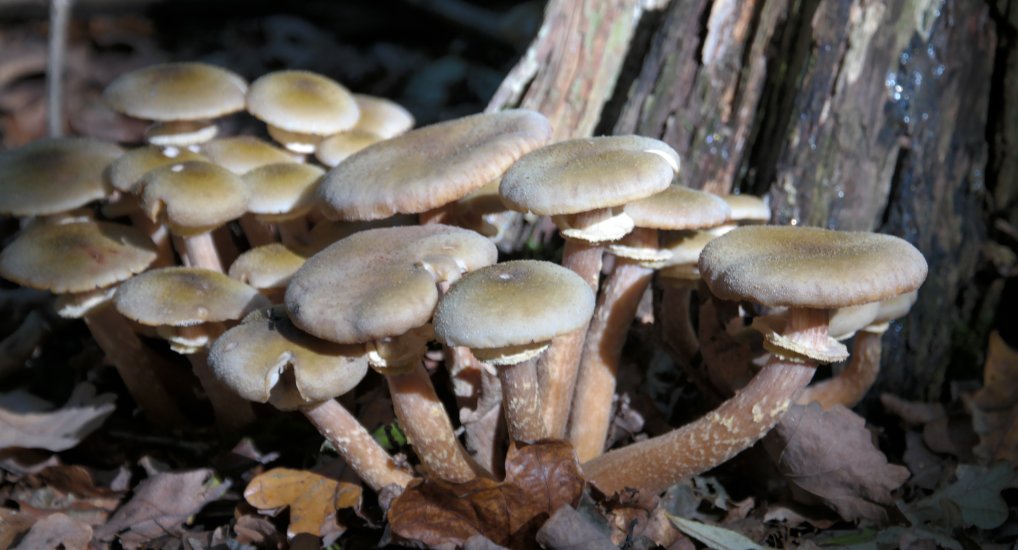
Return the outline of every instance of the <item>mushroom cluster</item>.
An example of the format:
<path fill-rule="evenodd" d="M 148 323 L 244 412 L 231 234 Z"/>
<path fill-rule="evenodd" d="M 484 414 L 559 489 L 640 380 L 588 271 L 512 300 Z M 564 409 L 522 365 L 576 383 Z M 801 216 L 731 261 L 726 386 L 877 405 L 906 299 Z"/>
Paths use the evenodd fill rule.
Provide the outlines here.
<path fill-rule="evenodd" d="M 719 197 L 684 187 L 678 153 L 660 140 L 639 136 L 609 136 L 547 144 L 553 134 L 545 116 L 527 109 L 478 114 L 413 130 L 410 113 L 388 100 L 353 94 L 323 74 L 280 70 L 249 83 L 230 71 L 199 63 L 171 63 L 124 74 L 109 86 L 104 99 L 123 115 L 152 121 L 143 146 L 125 152 L 119 146 L 81 138 L 40 141 L 0 157 L 0 214 L 23 217 L 24 232 L 0 254 L 0 275 L 20 285 L 50 291 L 88 324 L 146 418 L 166 430 L 184 419 L 163 379 L 188 373 L 138 335 L 160 335 L 189 362 L 224 434 L 238 433 L 257 418 L 250 401 L 304 414 L 370 488 L 404 487 L 418 476 L 460 483 L 500 475 L 493 458 L 508 448 L 556 438 L 572 443 L 587 480 L 608 495 L 629 488 L 656 491 L 722 463 L 763 437 L 795 401 L 854 405 L 877 376 L 881 330 L 909 308 L 926 274 L 926 262 L 913 246 L 893 236 L 765 225 L 769 208 L 756 197 Z M 620 448 L 608 450 L 616 379 L 627 364 L 622 351 L 644 300 L 654 301 L 652 336 L 686 368 L 712 369 L 694 328 L 697 303 L 712 300 L 742 303 L 768 359 L 755 375 L 749 365 L 724 366 L 748 373 L 716 410 L 685 426 Z M 486 215 L 506 209 L 552 218 L 564 241 L 561 265 L 538 260 L 500 261 Z M 384 383 L 415 457 L 400 462 L 374 441 L 356 413 L 336 400 L 367 383 Z M 462 415 L 479 402 L 499 403 L 509 438 L 490 428 L 461 438 L 461 417 L 449 412 L 436 385 L 453 380 Z M 266 136 L 218 136 L 215 118 L 243 110 L 264 123 Z M 807 389 L 818 364 L 849 362 L 838 376 Z M 429 367 L 423 357 L 442 346 L 448 377 Z M 854 352 L 838 341 L 855 335 Z"/>

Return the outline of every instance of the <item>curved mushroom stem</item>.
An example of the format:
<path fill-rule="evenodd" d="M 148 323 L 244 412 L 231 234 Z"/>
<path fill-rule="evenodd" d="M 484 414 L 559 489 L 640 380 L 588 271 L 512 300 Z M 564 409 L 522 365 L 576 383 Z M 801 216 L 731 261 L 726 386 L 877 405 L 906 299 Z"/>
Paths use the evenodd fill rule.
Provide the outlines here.
<path fill-rule="evenodd" d="M 588 331 L 580 364 L 570 425 L 570 440 L 575 448 L 578 460 L 582 463 L 602 455 L 611 421 L 610 415 L 612 398 L 615 392 L 617 372 L 629 327 L 635 316 L 640 299 L 652 280 L 653 270 L 638 264 L 618 259 L 602 291 Z"/>
<path fill-rule="evenodd" d="M 541 404 L 536 367 L 537 357 L 517 364 L 497 367 L 503 393 L 502 402 L 506 417 L 509 434 L 513 440 L 529 444 L 544 438 L 547 431 L 541 413 Z"/>
<path fill-rule="evenodd" d="M 882 345 L 882 333 L 863 331 L 856 332 L 851 358 L 842 371 L 834 377 L 806 388 L 796 402 L 804 405 L 815 401 L 825 410 L 837 405 L 852 407 L 862 400 L 875 381 L 879 373 Z"/>
<path fill-rule="evenodd" d="M 389 387 L 395 413 L 413 448 L 429 471 L 436 476 L 447 481 L 458 483 L 470 481 L 482 472 L 458 441 L 448 416 L 434 389 L 427 372 L 422 364 L 418 364 L 407 373 L 389 374 L 385 376 Z"/>
<path fill-rule="evenodd" d="M 404 487 L 413 479 L 413 475 L 401 469 L 392 458 L 349 411 L 333 398 L 309 407 L 302 408 L 301 411 L 326 439 L 330 441 L 340 455 L 361 479 L 377 492 L 389 485 Z"/>
<path fill-rule="evenodd" d="M 547 438 L 564 439 L 571 408 L 579 363 L 587 331 L 587 324 L 578 330 L 556 337 L 537 363 L 537 369 L 540 382 L 544 421 L 547 431 Z M 593 291 L 597 293 L 602 262 L 603 247 L 599 244 L 594 244 L 567 238 L 563 255 L 562 265 L 578 274 L 589 284 Z"/>
<path fill-rule="evenodd" d="M 696 286 L 696 281 L 674 280 L 662 286 L 661 327 L 662 337 L 667 348 L 674 353 L 676 362 L 684 367 L 688 367 L 700 349 L 699 339 L 692 325 L 690 302 L 692 293 Z"/>
<path fill-rule="evenodd" d="M 583 465 L 585 478 L 609 496 L 627 487 L 658 493 L 685 478 L 708 470 L 728 460 L 760 439 L 777 423 L 814 374 L 815 366 L 813 362 L 792 361 L 775 354 L 748 385 L 707 415 L 689 424 L 665 434 L 609 452 Z M 827 338 L 827 310 L 793 310 L 784 336 L 801 341 L 820 341 Z"/>
<path fill-rule="evenodd" d="M 198 378 L 212 406 L 218 428 L 223 434 L 233 434 L 238 432 L 255 421 L 254 411 L 251 403 L 237 395 L 215 376 L 207 361 L 207 348 L 187 355 L 195 374 Z"/>

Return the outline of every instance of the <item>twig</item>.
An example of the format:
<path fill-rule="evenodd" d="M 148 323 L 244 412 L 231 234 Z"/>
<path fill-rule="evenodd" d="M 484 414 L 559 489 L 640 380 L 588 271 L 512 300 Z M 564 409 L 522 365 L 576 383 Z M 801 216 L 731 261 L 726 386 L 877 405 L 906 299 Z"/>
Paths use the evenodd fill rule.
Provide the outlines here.
<path fill-rule="evenodd" d="M 69 22 L 73 0 L 51 0 L 50 7 L 50 21 L 47 69 L 47 128 L 49 137 L 59 137 L 63 135 L 64 120 L 63 115 L 63 87 L 64 65 Z"/>

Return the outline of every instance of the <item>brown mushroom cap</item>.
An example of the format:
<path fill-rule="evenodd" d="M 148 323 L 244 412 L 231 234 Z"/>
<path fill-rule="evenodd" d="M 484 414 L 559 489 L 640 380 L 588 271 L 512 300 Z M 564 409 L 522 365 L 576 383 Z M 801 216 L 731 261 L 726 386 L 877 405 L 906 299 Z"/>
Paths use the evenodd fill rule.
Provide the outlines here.
<path fill-rule="evenodd" d="M 371 145 L 342 162 L 326 174 L 320 189 L 331 215 L 339 218 L 368 220 L 388 217 L 398 213 L 420 213 L 450 203 L 499 176 L 515 161 L 550 138 L 551 128 L 546 118 L 538 112 L 523 110 L 509 110 L 496 113 L 474 115 L 413 130 L 400 136 Z"/>
<path fill-rule="evenodd" d="M 144 325 L 153 326 L 191 326 L 207 322 L 215 322 L 241 319 L 253 310 L 270 306 L 268 300 L 252 287 L 215 271 L 198 268 L 172 267 L 152 270 L 131 278 L 120 286 L 116 298 L 116 307 L 125 316 Z"/>
<path fill-rule="evenodd" d="M 308 213 L 314 205 L 317 198 L 314 193 L 325 170 L 316 166 L 302 163 L 287 162 L 265 165 L 251 170 L 242 176 L 242 181 L 249 189 L 250 200 L 247 207 L 248 211 L 268 221 L 279 221 L 283 219 L 290 219 Z"/>
<path fill-rule="evenodd" d="M 413 115 L 402 106 L 388 99 L 361 94 L 354 94 L 354 98 L 360 110 L 360 117 L 354 129 L 375 134 L 382 139 L 388 139 L 404 133 L 412 128 L 415 121 Z"/>
<path fill-rule="evenodd" d="M 143 176 L 156 168 L 193 160 L 209 160 L 204 156 L 185 148 L 169 148 L 153 146 L 143 146 L 127 152 L 114 161 L 109 166 L 109 179 L 114 188 L 122 192 L 133 193 L 137 192 Z"/>
<path fill-rule="evenodd" d="M 282 288 L 286 287 L 293 275 L 306 262 L 306 257 L 279 243 L 274 243 L 253 248 L 239 255 L 230 267 L 228 272 L 229 276 L 253 287 L 259 289 Z"/>
<path fill-rule="evenodd" d="M 361 343 L 403 334 L 429 322 L 438 299 L 437 281 L 448 278 L 443 272 L 454 271 L 453 276 L 494 263 L 497 257 L 496 247 L 485 237 L 464 229 L 434 224 L 375 229 L 356 233 L 328 247 L 309 259 L 294 276 L 286 292 L 286 304 L 293 322 L 299 327 L 317 337 L 340 343 Z"/>
<path fill-rule="evenodd" d="M 255 117 L 282 130 L 323 136 L 353 128 L 360 115 L 356 102 L 348 90 L 333 80 L 321 75 L 306 71 L 287 70 L 266 74 L 253 82 L 247 94 L 247 109 Z"/>
<path fill-rule="evenodd" d="M 237 136 L 213 140 L 202 145 L 201 151 L 213 162 L 227 169 L 236 174 L 241 175 L 251 170 L 268 164 L 286 162 L 294 162 L 295 158 L 286 151 L 258 138 L 251 136 Z"/>
<path fill-rule="evenodd" d="M 638 136 L 609 136 L 604 137 L 570 140 L 545 146 L 524 156 L 509 169 L 502 179 L 500 192 L 507 205 L 516 210 L 542 215 L 558 215 L 579 213 L 617 206 L 664 191 L 670 184 L 679 166 L 679 157 L 672 148 L 659 140 Z"/>
<path fill-rule="evenodd" d="M 725 195 L 721 197 L 729 206 L 732 212 L 730 217 L 732 221 L 741 223 L 750 222 L 765 223 L 770 220 L 771 212 L 765 200 L 759 197 L 751 195 L 739 194 L 741 195 Z"/>
<path fill-rule="evenodd" d="M 110 286 L 146 269 L 156 258 L 155 247 L 145 235 L 132 227 L 103 222 L 80 222 L 64 224 L 37 224 L 25 230 L 0 253 L 0 275 L 23 286 L 47 290 L 56 293 L 79 293 Z"/>
<path fill-rule="evenodd" d="M 0 154 L 0 215 L 25 216 L 49 215 L 73 209 L 104 197 L 108 194 L 109 186 L 105 178 L 106 167 L 124 153 L 118 145 L 97 140 L 84 138 L 55 138 L 36 141 L 19 148 Z"/>
<path fill-rule="evenodd" d="M 342 395 L 353 389 L 367 373 L 368 361 L 364 346 L 336 344 L 315 338 L 299 330 L 288 320 L 283 305 L 251 312 L 241 323 L 221 335 L 211 347 L 208 358 L 209 364 L 218 378 L 239 395 L 248 400 L 263 403 L 267 402 L 282 410 L 292 410 Z M 282 376 L 287 367 L 291 369 L 293 380 L 292 384 Z"/>
<path fill-rule="evenodd" d="M 103 91 L 103 98 L 110 107 L 119 112 L 135 118 L 160 121 L 210 119 L 244 109 L 247 85 L 244 79 L 233 72 L 203 63 L 188 62 L 160 64 L 142 68 L 119 76 Z"/>
<path fill-rule="evenodd" d="M 667 230 L 701 229 L 720 225 L 729 219 L 731 211 L 728 205 L 721 197 L 708 193 L 691 189 L 677 185 L 671 185 L 663 191 L 642 199 L 627 203 L 622 210 L 632 218 L 636 227 Z"/>
<path fill-rule="evenodd" d="M 141 198 L 143 208 L 154 222 L 161 214 L 165 222 L 175 234 L 190 235 L 208 231 L 242 215 L 246 212 L 251 193 L 238 176 L 215 164 L 201 161 L 189 161 L 159 168 L 148 172 L 143 179 Z"/>
<path fill-rule="evenodd" d="M 383 140 L 383 138 L 373 133 L 355 129 L 335 134 L 319 142 L 315 150 L 315 157 L 323 164 L 330 167 L 334 167 L 356 153 L 371 145 Z"/>
<path fill-rule="evenodd" d="M 748 300 L 768 306 L 830 309 L 882 300 L 917 289 L 926 278 L 927 262 L 916 248 L 902 239 L 887 235 L 858 232 L 846 232 L 804 227 L 748 226 L 736 229 L 708 243 L 700 255 L 699 268 L 703 278 L 714 295 L 726 300 Z"/>
<path fill-rule="evenodd" d="M 435 313 L 434 326 L 437 339 L 451 346 L 463 346 L 471 348 L 498 348 L 548 341 L 558 335 L 578 329 L 590 319 L 594 309 L 595 297 L 588 284 L 572 271 L 550 262 L 523 260 L 487 266 L 467 274 L 453 285 L 439 303 Z"/>

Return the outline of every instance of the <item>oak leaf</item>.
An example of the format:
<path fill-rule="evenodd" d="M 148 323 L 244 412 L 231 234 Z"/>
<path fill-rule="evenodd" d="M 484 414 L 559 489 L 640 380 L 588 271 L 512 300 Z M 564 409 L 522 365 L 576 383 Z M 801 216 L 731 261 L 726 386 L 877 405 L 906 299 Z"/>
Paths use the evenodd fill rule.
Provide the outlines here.
<path fill-rule="evenodd" d="M 58 452 L 72 448 L 100 426 L 107 417 L 113 413 L 115 396 L 108 393 L 97 395 L 95 387 L 87 383 L 82 383 L 75 388 L 64 407 L 53 410 L 51 404 L 25 392 L 14 392 L 0 395 L 0 449 L 12 447 L 35 448 Z"/>
<path fill-rule="evenodd" d="M 990 337 L 984 369 L 984 378 L 983 387 L 972 396 L 971 403 L 973 428 L 979 437 L 979 443 L 974 449 L 975 455 L 981 460 L 988 463 L 997 460 L 1005 460 L 1018 465 L 1018 350 L 1012 349 L 997 332 L 993 332 Z"/>
<path fill-rule="evenodd" d="M 361 486 L 336 480 L 314 472 L 284 468 L 275 468 L 259 475 L 252 479 L 245 490 L 244 497 L 251 505 L 262 510 L 286 507 L 290 507 L 290 524 L 286 534 L 291 538 L 300 534 L 320 536 L 328 532 L 338 510 L 359 507 L 362 495 Z"/>
<path fill-rule="evenodd" d="M 506 461 L 506 477 L 503 483 L 481 478 L 460 485 L 438 480 L 427 480 L 411 484 L 403 494 L 393 501 L 388 517 L 392 531 L 398 537 L 430 546 L 449 545 L 461 546 L 474 535 L 483 535 L 497 544 L 514 548 L 525 548 L 534 546 L 534 534 L 550 515 L 564 505 L 576 505 L 582 493 L 584 481 L 572 447 L 566 442 L 548 441 L 509 451 Z"/>

